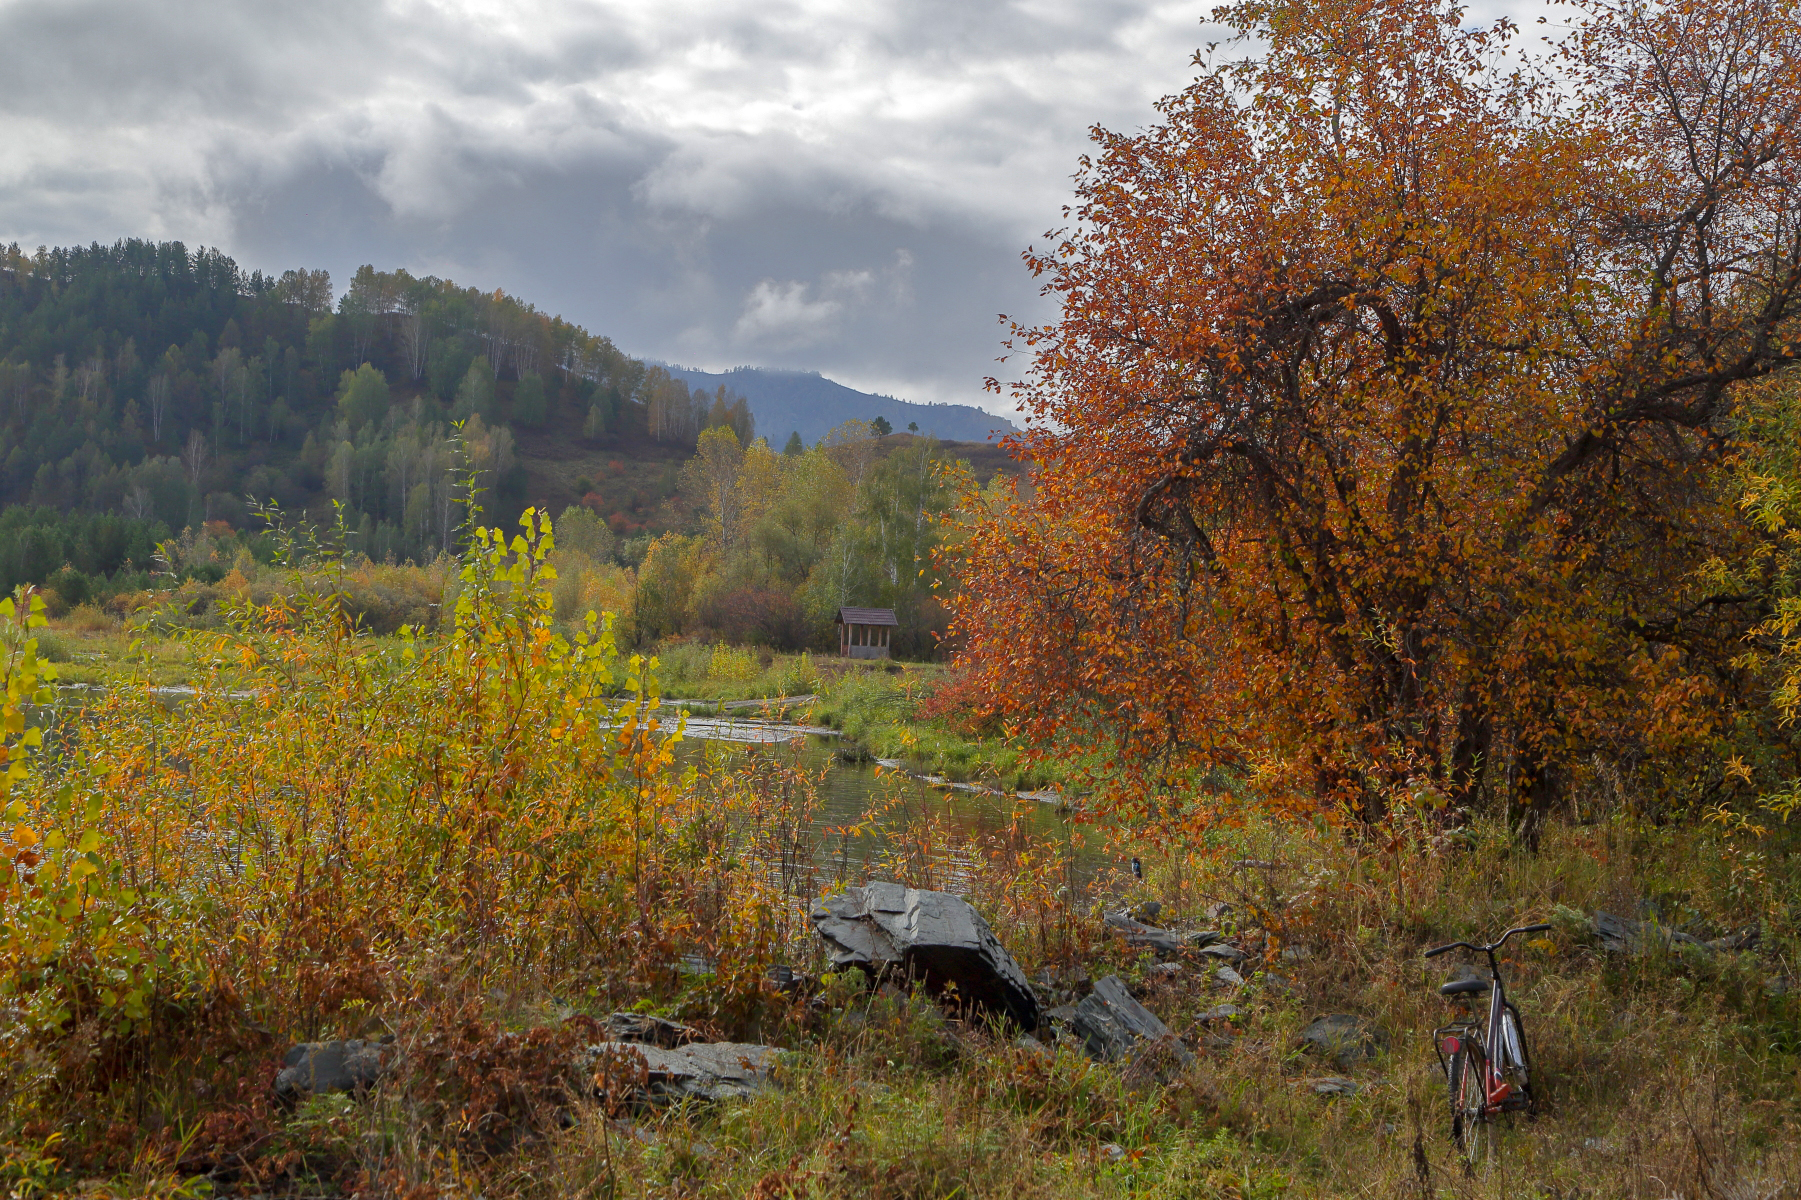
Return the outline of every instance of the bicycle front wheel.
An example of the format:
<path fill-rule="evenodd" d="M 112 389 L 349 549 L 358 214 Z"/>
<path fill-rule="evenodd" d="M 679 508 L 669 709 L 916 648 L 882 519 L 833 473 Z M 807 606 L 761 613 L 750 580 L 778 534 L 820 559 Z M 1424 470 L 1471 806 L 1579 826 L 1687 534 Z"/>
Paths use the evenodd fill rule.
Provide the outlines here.
<path fill-rule="evenodd" d="M 1509 1073 L 1516 1090 L 1524 1102 L 1522 1106 L 1529 1111 L 1532 1107 L 1534 1096 L 1531 1088 L 1532 1078 L 1530 1057 L 1518 1010 L 1509 1002 L 1502 1010 L 1502 1031 L 1508 1047 Z"/>
<path fill-rule="evenodd" d="M 1478 1046 L 1467 1041 L 1452 1060 L 1449 1084 L 1452 1113 L 1453 1136 L 1468 1165 L 1473 1166 L 1493 1152 L 1494 1127 L 1486 1111 L 1485 1058 Z"/>

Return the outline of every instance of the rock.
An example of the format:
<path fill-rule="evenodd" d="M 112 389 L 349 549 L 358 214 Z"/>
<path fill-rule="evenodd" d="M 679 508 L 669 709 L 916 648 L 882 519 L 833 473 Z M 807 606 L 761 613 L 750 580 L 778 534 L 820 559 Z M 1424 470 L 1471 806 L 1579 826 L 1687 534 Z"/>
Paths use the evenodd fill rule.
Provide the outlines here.
<path fill-rule="evenodd" d="M 611 1041 L 637 1043 L 669 1048 L 700 1040 L 701 1035 L 692 1027 L 646 1014 L 627 1012 L 615 1012 L 597 1023 Z"/>
<path fill-rule="evenodd" d="M 1030 1035 L 1021 1035 L 1012 1043 L 1016 1048 L 1028 1051 L 1035 1054 L 1047 1057 L 1054 1057 L 1054 1051 L 1036 1038 Z"/>
<path fill-rule="evenodd" d="M 1761 935 L 1761 927 L 1755 924 L 1729 934 L 1709 940 L 1705 944 L 1711 949 L 1723 952 L 1746 950 L 1752 948 L 1759 942 Z"/>
<path fill-rule="evenodd" d="M 766 978 L 771 988 L 780 994 L 788 996 L 810 996 L 818 992 L 818 981 L 807 973 L 797 971 L 785 964 L 774 964 L 767 969 Z"/>
<path fill-rule="evenodd" d="M 584 1067 L 590 1075 L 603 1074 L 610 1065 L 605 1059 L 629 1061 L 633 1055 L 642 1058 L 646 1072 L 642 1098 L 656 1103 L 687 1099 L 715 1100 L 747 1096 L 769 1084 L 771 1069 L 777 1064 L 781 1051 L 774 1047 L 756 1044 L 691 1042 L 673 1049 L 625 1042 L 604 1042 L 588 1047 Z"/>
<path fill-rule="evenodd" d="M 1230 967 L 1220 967 L 1214 973 L 1214 978 L 1221 986 L 1239 987 L 1244 985 L 1245 979 L 1239 972 Z"/>
<path fill-rule="evenodd" d="M 1156 925 L 1161 915 L 1161 902 L 1154 900 L 1147 900 L 1128 909 L 1126 914 L 1138 922 L 1148 925 Z"/>
<path fill-rule="evenodd" d="M 1247 954 L 1243 950 L 1224 942 L 1220 942 L 1200 947 L 1197 952 L 1202 957 L 1219 959 L 1236 964 L 1242 962 L 1247 958 Z"/>
<path fill-rule="evenodd" d="M 351 1039 L 297 1044 L 288 1051 L 274 1085 L 277 1097 L 286 1102 L 295 1102 L 308 1096 L 332 1093 L 360 1093 L 376 1085 L 384 1074 L 392 1046 L 380 1042 Z"/>
<path fill-rule="evenodd" d="M 1038 1027 L 1039 1003 L 1022 969 L 1000 943 L 979 913 L 962 899 L 943 892 L 921 891 L 882 881 L 820 899 L 812 908 L 811 921 L 831 950 L 835 971 L 858 965 L 878 976 L 892 971 L 917 980 L 941 1000 L 952 987 L 957 1003 L 1008 1017 L 1027 1031 Z"/>
<path fill-rule="evenodd" d="M 1207 1023 L 1229 1021 L 1237 1018 L 1242 1014 L 1236 1006 L 1229 1004 L 1221 1004 L 1200 1014 L 1197 1018 L 1198 1022 Z"/>
<path fill-rule="evenodd" d="M 1104 924 L 1124 936 L 1129 944 L 1148 947 L 1161 955 L 1173 955 L 1213 952 L 1216 957 L 1228 957 L 1236 961 L 1243 957 L 1243 952 L 1228 946 L 1215 950 L 1224 940 L 1224 935 L 1216 930 L 1178 932 L 1153 925 L 1139 919 L 1146 906 L 1142 905 L 1137 908 L 1109 913 L 1103 918 Z"/>
<path fill-rule="evenodd" d="M 1343 1069 L 1374 1057 L 1386 1042 L 1380 1032 L 1372 1029 L 1358 1017 L 1347 1014 L 1333 1014 L 1316 1019 L 1300 1034 L 1303 1047 L 1331 1058 Z"/>
<path fill-rule="evenodd" d="M 1185 1065 L 1193 1061 L 1193 1055 L 1164 1023 L 1131 997 L 1122 981 L 1115 975 L 1096 982 L 1092 993 L 1076 1006 L 1070 1025 L 1090 1057 L 1104 1062 L 1118 1062 L 1137 1057 L 1145 1049 L 1161 1050 Z"/>
<path fill-rule="evenodd" d="M 1105 915 L 1103 919 L 1107 926 L 1123 934 L 1129 944 L 1146 946 L 1162 954 L 1171 955 L 1181 953 L 1185 944 L 1178 935 L 1170 931 L 1148 925 L 1136 919 L 1129 911 L 1122 910 Z"/>
<path fill-rule="evenodd" d="M 1286 962 L 1296 962 L 1305 961 L 1311 958 L 1311 951 L 1306 947 L 1297 945 L 1283 948 L 1279 955 L 1280 960 Z"/>
<path fill-rule="evenodd" d="M 1662 948 L 1691 947 L 1711 952 L 1726 948 L 1737 949 L 1742 945 L 1717 946 L 1681 931 L 1669 929 L 1654 922 L 1636 921 L 1596 910 L 1589 927 L 1606 951 L 1636 956 L 1653 944 Z"/>
<path fill-rule="evenodd" d="M 676 963 L 678 974 L 689 976 L 707 976 L 716 973 L 717 965 L 716 961 L 707 955 L 699 953 L 689 953 L 681 956 Z"/>
<path fill-rule="evenodd" d="M 1488 977 L 1470 965 L 1464 964 L 1458 964 L 1444 980 L 1445 984 L 1473 980 L 1484 980 Z"/>
<path fill-rule="evenodd" d="M 1311 1081 L 1310 1085 L 1315 1093 L 1326 1096 L 1355 1096 L 1360 1089 L 1355 1081 L 1342 1077 L 1325 1077 Z"/>

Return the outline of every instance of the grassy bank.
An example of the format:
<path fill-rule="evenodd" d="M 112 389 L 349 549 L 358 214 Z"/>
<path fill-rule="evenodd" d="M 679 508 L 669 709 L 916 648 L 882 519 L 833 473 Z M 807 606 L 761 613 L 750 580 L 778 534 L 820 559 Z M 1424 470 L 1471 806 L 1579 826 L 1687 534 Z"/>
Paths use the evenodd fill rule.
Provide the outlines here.
<path fill-rule="evenodd" d="M 1790 1196 L 1801 1177 L 1798 1014 L 1794 994 L 1771 994 L 1797 950 L 1788 922 L 1771 923 L 1754 953 L 1611 955 L 1565 924 L 1505 957 L 1531 1041 L 1542 1111 L 1508 1123 L 1504 1164 L 1465 1172 L 1448 1137 L 1443 1081 L 1426 1035 L 1448 1015 L 1420 949 L 1562 910 L 1634 911 L 1647 901 L 1703 934 L 1793 905 L 1796 882 L 1786 870 L 1764 870 L 1755 898 L 1743 894 L 1729 842 L 1708 832 L 1677 834 L 1625 820 L 1553 830 L 1535 855 L 1515 849 L 1501 830 L 1479 826 L 1454 854 L 1409 839 L 1373 852 L 1337 834 L 1270 828 L 1235 831 L 1206 854 L 1152 859 L 1147 882 L 1127 896 L 1156 896 L 1185 925 L 1223 901 L 1237 910 L 1223 922 L 1251 954 L 1244 988 L 1223 989 L 1197 968 L 1167 974 L 1101 931 L 1097 892 L 1075 906 L 1033 907 L 1030 867 L 988 848 L 988 868 L 967 886 L 1034 977 L 1052 973 L 1054 1000 L 1116 972 L 1199 1053 L 1194 1067 L 1161 1076 L 1092 1063 L 1068 1044 L 1047 1050 L 945 1019 L 928 999 L 831 979 L 806 1002 L 764 994 L 729 1019 L 717 1001 L 731 988 L 712 978 L 636 985 L 638 1006 L 709 1025 L 714 1034 L 761 1037 L 792 1051 L 774 1089 L 746 1101 L 641 1111 L 571 1094 L 554 1057 L 531 1057 L 515 1039 L 536 1029 L 549 1046 L 572 1012 L 601 1012 L 630 998 L 632 989 L 572 1003 L 526 973 L 489 975 L 487 991 L 449 1011 L 437 987 L 396 979 L 309 1034 L 349 1034 L 379 1018 L 412 1049 L 412 1072 L 366 1102 L 328 1096 L 285 1114 L 265 1100 L 270 1048 L 246 1055 L 235 1088 L 214 1092 L 169 1066 L 138 1089 L 15 1106 L 5 1133 L 15 1194 L 49 1194 L 88 1180 L 84 1195 L 205 1194 L 200 1167 L 269 1195 L 636 1196 L 1670 1197 Z M 1364 1018 L 1384 1043 L 1372 1060 L 1344 1067 L 1301 1051 L 1297 1034 L 1312 1017 L 1341 1011 Z M 443 1061 L 450 1048 L 507 1075 L 505 1084 L 471 1091 Z M 779 952 L 804 967 L 822 964 L 799 924 Z M 1792 838 L 1760 843 L 1767 864 L 1788 864 Z M 1199 1014 L 1225 1001 L 1241 1009 L 1231 1022 L 1202 1025 Z M 1355 1096 L 1319 1095 L 1321 1077 L 1350 1078 Z M 1234 865 L 1246 854 L 1289 864 L 1278 870 Z M 449 1085 L 463 1108 L 425 1102 Z"/>

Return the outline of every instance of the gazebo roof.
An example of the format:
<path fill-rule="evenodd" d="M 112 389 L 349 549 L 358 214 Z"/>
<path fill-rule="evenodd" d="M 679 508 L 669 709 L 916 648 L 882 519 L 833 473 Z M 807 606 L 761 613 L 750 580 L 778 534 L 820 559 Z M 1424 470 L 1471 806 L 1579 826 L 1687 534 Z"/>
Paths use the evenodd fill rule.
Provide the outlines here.
<path fill-rule="evenodd" d="M 899 623 L 894 610 L 881 608 L 839 607 L 836 623 L 840 624 L 866 626 L 887 626 L 898 627 Z"/>

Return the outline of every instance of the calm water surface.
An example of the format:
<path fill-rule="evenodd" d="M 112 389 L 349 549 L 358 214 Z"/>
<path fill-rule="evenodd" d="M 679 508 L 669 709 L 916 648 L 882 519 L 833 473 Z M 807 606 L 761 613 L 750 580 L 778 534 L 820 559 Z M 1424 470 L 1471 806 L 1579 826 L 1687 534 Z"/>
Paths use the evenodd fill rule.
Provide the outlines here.
<path fill-rule="evenodd" d="M 1037 847 L 1039 860 L 1050 847 L 1066 858 L 1069 882 L 1084 883 L 1112 861 L 1098 850 L 1102 838 L 1078 816 L 1052 804 L 931 784 L 896 769 L 839 761 L 830 739 L 807 735 L 782 743 L 753 745 L 691 735 L 677 749 L 677 762 L 704 772 L 741 773 L 771 759 L 805 772 L 818 783 L 814 806 L 798 814 L 813 868 L 829 881 L 857 882 L 866 874 L 881 876 L 895 859 L 905 859 L 910 878 L 926 878 L 953 890 L 976 869 L 984 849 Z"/>

